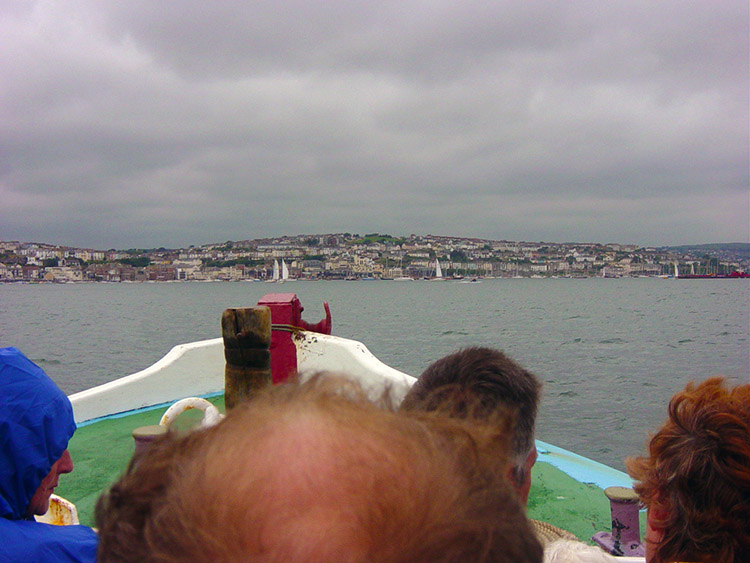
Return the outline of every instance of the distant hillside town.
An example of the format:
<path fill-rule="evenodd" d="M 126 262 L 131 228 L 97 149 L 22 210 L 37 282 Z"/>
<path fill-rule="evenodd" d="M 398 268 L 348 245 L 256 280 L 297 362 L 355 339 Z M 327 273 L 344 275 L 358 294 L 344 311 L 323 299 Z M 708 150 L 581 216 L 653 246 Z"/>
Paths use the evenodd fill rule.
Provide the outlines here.
<path fill-rule="evenodd" d="M 750 244 L 740 243 L 661 248 L 648 248 L 624 244 L 516 242 L 428 235 L 401 237 L 375 233 L 365 235 L 339 233 L 331 234 L 287 236 L 276 238 L 226 242 L 182 249 L 158 249 L 100 250 L 15 241 L 0 242 L 0 282 L 58 282 L 223 281 L 270 281 L 288 279 L 321 280 L 351 280 L 476 279 L 492 277 L 725 277 L 750 271 Z"/>

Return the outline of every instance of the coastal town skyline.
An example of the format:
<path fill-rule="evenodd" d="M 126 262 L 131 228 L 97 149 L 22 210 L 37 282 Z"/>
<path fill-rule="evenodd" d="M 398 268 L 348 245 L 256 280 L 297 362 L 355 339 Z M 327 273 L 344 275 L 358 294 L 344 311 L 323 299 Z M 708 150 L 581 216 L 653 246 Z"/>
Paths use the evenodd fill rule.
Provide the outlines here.
<path fill-rule="evenodd" d="M 93 248 L 178 248 L 252 236 L 269 237 L 288 232 L 342 232 L 441 233 L 495 240 L 620 241 L 624 244 L 667 246 L 750 240 L 750 7 L 746 0 L 637 2 L 617 0 L 602 3 L 501 0 L 494 2 L 298 2 L 166 0 L 162 2 L 0 1 L 0 240 L 18 239 Z"/>
<path fill-rule="evenodd" d="M 0 282 L 73 282 L 96 281 L 119 282 L 150 281 L 241 281 L 328 280 L 360 280 L 471 279 L 502 277 L 667 277 L 688 276 L 710 277 L 736 275 L 747 277 L 750 270 L 750 243 L 714 244 L 667 248 L 644 247 L 622 244 L 529 242 L 412 234 L 407 237 L 395 237 L 388 234 L 329 233 L 231 241 L 176 249 L 159 248 L 99 250 L 14 241 L 0 241 Z"/>

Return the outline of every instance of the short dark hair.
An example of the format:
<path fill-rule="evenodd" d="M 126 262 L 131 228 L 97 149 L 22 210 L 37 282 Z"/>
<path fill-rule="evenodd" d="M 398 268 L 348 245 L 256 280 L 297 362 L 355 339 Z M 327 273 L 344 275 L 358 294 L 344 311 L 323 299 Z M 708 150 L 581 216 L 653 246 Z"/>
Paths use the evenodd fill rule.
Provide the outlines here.
<path fill-rule="evenodd" d="M 302 384 L 294 382 L 273 388 L 235 407 L 219 425 L 184 436 L 169 434 L 144 454 L 97 504 L 96 518 L 100 531 L 99 561 L 224 561 L 259 556 L 272 560 L 337 560 L 346 559 L 392 561 L 474 561 L 541 562 L 542 549 L 502 471 L 507 467 L 507 440 L 498 429 L 471 421 L 451 420 L 421 412 L 405 413 L 371 402 L 356 384 L 320 375 Z M 486 442 L 505 443 L 505 459 L 490 454 Z"/>
<path fill-rule="evenodd" d="M 465 417 L 470 409 L 473 416 L 487 416 L 501 408 L 515 410 L 512 449 L 515 465 L 523 464 L 534 443 L 534 428 L 541 388 L 541 384 L 535 375 L 522 367 L 499 350 L 483 347 L 470 347 L 444 357 L 431 364 L 421 375 L 407 394 L 401 408 L 408 410 L 432 410 L 449 402 L 454 416 Z"/>

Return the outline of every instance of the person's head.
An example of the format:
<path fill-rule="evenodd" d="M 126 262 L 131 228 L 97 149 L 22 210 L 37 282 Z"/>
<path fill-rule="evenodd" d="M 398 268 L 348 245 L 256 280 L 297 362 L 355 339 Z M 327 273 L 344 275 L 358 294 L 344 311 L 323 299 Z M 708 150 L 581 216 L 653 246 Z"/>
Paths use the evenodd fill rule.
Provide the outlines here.
<path fill-rule="evenodd" d="M 76 428 L 69 399 L 45 373 L 15 348 L 0 348 L 0 426 L 3 430 L 0 434 L 0 517 L 16 520 L 46 512 L 50 495 L 56 485 L 59 474 L 69 472 L 72 468 L 72 462 L 67 451 L 68 443 Z"/>
<path fill-rule="evenodd" d="M 59 475 L 72 472 L 74 465 L 69 451 L 66 449 L 61 456 L 53 465 L 48 474 L 43 479 L 30 501 L 27 509 L 26 516 L 43 515 L 48 511 L 50 498 L 59 482 Z"/>
<path fill-rule="evenodd" d="M 647 561 L 659 563 L 674 561 L 699 561 L 706 563 L 750 561 L 750 531 L 747 526 L 750 509 L 750 384 L 728 388 L 722 378 L 711 378 L 698 385 L 690 384 L 671 399 L 668 410 L 668 420 L 652 437 L 648 446 L 648 456 L 626 459 L 627 470 L 637 483 L 634 488 L 648 509 L 646 540 Z"/>
<path fill-rule="evenodd" d="M 257 559 L 267 561 L 438 561 L 454 560 L 541 561 L 543 551 L 503 475 L 485 455 L 484 441 L 503 441 L 495 430 L 388 410 L 368 401 L 355 385 L 339 379 L 317 377 L 303 384 L 292 383 L 274 388 L 234 408 L 219 425 L 184 436 L 169 435 L 154 444 L 100 500 L 95 514 L 100 532 L 99 561 L 229 561 Z"/>
<path fill-rule="evenodd" d="M 510 476 L 523 502 L 527 501 L 531 480 L 531 470 L 537 455 L 534 439 L 534 427 L 541 388 L 541 384 L 535 375 L 525 369 L 501 352 L 492 348 L 471 347 L 444 357 L 430 365 L 416 381 L 401 405 L 402 409 L 431 411 L 449 404 L 450 415 L 460 417 L 486 417 L 500 408 L 515 410 L 512 434 L 512 464 Z"/>

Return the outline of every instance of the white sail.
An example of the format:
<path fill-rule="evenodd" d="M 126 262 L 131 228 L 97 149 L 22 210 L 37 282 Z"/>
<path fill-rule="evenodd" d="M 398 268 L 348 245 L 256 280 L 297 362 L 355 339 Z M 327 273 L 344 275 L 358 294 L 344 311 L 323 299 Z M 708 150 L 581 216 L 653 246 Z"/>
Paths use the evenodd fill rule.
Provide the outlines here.
<path fill-rule="evenodd" d="M 282 268 L 281 279 L 284 280 L 288 280 L 289 278 L 289 273 L 288 268 L 284 260 L 282 258 Z"/>
<path fill-rule="evenodd" d="M 438 278 L 442 278 L 443 276 L 442 270 L 438 259 L 436 257 L 435 277 Z"/>
<path fill-rule="evenodd" d="M 277 282 L 280 278 L 280 273 L 278 260 L 274 260 L 273 275 L 272 279 Z"/>

